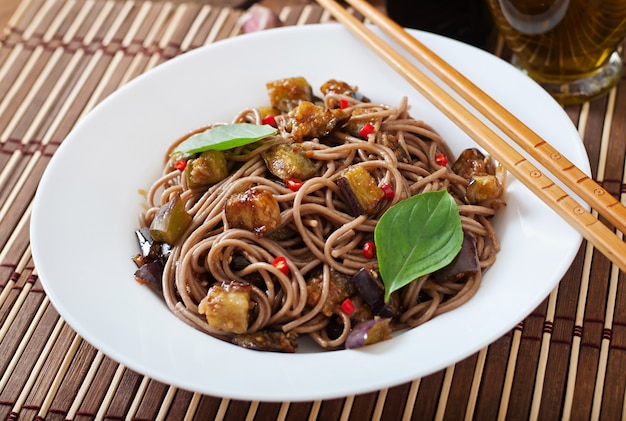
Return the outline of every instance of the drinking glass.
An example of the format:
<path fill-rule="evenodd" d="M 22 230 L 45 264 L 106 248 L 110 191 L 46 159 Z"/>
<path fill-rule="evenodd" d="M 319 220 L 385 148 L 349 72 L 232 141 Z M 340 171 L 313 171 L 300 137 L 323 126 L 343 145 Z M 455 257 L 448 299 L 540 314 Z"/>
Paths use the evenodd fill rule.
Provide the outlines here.
<path fill-rule="evenodd" d="M 558 101 L 563 104 L 579 103 L 596 98 L 610 90 L 621 79 L 623 63 L 617 49 L 626 34 L 626 0 L 486 0 L 495 25 L 505 43 L 513 52 L 513 63 L 541 85 Z"/>

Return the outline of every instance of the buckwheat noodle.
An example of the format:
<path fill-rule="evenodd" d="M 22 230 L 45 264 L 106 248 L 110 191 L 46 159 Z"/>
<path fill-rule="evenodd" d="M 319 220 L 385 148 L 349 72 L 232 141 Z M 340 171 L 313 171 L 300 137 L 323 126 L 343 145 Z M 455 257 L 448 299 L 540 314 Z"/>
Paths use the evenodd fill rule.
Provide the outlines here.
<path fill-rule="evenodd" d="M 163 295 L 169 309 L 188 324 L 215 337 L 228 340 L 232 334 L 212 328 L 197 308 L 212 282 L 243 281 L 252 274 L 262 281 L 252 285 L 253 314 L 248 331 L 253 332 L 269 327 L 310 337 L 325 349 L 341 348 L 350 330 L 351 318 L 339 310 L 335 315 L 343 325 L 343 332 L 337 337 L 329 337 L 325 329 L 331 318 L 320 312 L 329 293 L 329 281 L 332 272 L 351 276 L 373 260 L 364 259 L 359 245 L 372 237 L 377 220 L 388 207 L 405 198 L 423 192 L 447 189 L 457 200 L 464 231 L 475 234 L 480 264 L 482 271 L 494 263 L 499 243 L 490 221 L 502 201 L 479 206 L 463 202 L 468 181 L 450 170 L 450 166 L 439 166 L 434 158 L 441 152 L 452 159 L 452 152 L 442 138 L 428 124 L 410 117 L 406 98 L 397 106 L 374 104 L 335 94 L 323 96 L 326 107 L 337 108 L 340 101 L 348 101 L 348 111 L 366 107 L 368 113 L 353 113 L 352 121 L 363 119 L 375 122 L 376 133 L 364 141 L 342 129 L 331 134 L 332 141 L 316 139 L 302 142 L 318 169 L 317 176 L 305 181 L 300 191 L 294 192 L 270 176 L 261 155 L 272 144 L 289 142 L 288 137 L 280 134 L 259 148 L 242 147 L 228 153 L 231 176 L 204 191 L 191 190 L 169 159 L 169 154 L 186 136 L 174 142 L 166 153 L 163 175 L 152 185 L 147 194 L 148 207 L 140 216 L 140 226 L 148 226 L 159 208 L 176 194 L 180 195 L 193 219 L 192 226 L 173 250 L 166 264 L 162 280 Z M 414 327 L 465 303 L 478 289 L 482 278 L 479 274 L 461 282 L 435 282 L 429 275 L 421 277 L 399 291 L 402 312 L 394 327 Z M 281 207 L 281 225 L 298 234 L 284 240 L 271 239 L 245 230 L 229 228 L 223 214 L 224 203 L 231 194 L 243 191 L 252 186 L 269 191 L 275 196 Z M 384 203 L 375 215 L 354 217 L 348 214 L 335 182 L 340 171 L 359 162 L 380 182 L 390 182 L 396 195 Z M 315 303 L 308 302 L 307 277 L 322 272 L 321 298 Z M 240 112 L 232 121 L 262 124 L 259 110 L 251 108 Z M 291 270 L 288 277 L 270 263 L 278 256 L 285 256 Z M 243 254 L 250 265 L 234 269 L 232 261 Z"/>

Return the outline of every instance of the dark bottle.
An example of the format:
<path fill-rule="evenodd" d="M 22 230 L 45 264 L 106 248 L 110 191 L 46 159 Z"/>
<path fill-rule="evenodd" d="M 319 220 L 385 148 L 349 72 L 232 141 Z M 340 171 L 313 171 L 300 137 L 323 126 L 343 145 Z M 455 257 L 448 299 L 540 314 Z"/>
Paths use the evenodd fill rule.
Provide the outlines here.
<path fill-rule="evenodd" d="M 494 32 L 493 22 L 484 0 L 386 0 L 386 9 L 388 16 L 402 26 L 432 32 L 465 42 L 482 48 L 486 48 Z"/>

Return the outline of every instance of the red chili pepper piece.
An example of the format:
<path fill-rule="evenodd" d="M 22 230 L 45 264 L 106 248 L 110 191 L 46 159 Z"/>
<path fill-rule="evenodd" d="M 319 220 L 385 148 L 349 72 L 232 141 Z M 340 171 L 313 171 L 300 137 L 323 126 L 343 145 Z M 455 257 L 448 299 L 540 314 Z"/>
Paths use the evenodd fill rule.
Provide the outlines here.
<path fill-rule="evenodd" d="M 380 187 L 384 193 L 384 197 L 388 199 L 392 199 L 395 195 L 395 192 L 392 187 L 390 183 L 386 182 L 385 182 L 380 185 Z"/>
<path fill-rule="evenodd" d="M 349 105 L 349 101 L 346 99 L 344 98 L 340 100 L 340 108 L 343 109 L 347 108 Z"/>
<path fill-rule="evenodd" d="M 292 191 L 296 192 L 302 187 L 303 183 L 303 181 L 299 179 L 295 178 L 289 178 L 285 180 L 285 182 L 288 188 Z"/>
<path fill-rule="evenodd" d="M 179 160 L 175 163 L 174 167 L 181 172 L 182 172 L 185 170 L 187 163 L 187 161 L 183 159 L 184 160 Z"/>
<path fill-rule="evenodd" d="M 285 257 L 281 256 L 278 256 L 273 260 L 272 265 L 276 268 L 280 270 L 283 274 L 288 275 L 289 275 L 289 267 Z"/>
<path fill-rule="evenodd" d="M 350 298 L 346 298 L 341 304 L 341 308 L 344 313 L 349 316 L 353 314 L 355 307 L 353 303 Z"/>
<path fill-rule="evenodd" d="M 376 249 L 375 244 L 373 241 L 368 241 L 363 245 L 362 252 L 363 256 L 367 259 L 371 259 L 375 257 L 376 253 Z"/>
<path fill-rule="evenodd" d="M 448 160 L 447 156 L 442 153 L 440 153 L 435 156 L 435 161 L 438 165 L 443 166 L 447 165 L 448 161 Z"/>
<path fill-rule="evenodd" d="M 268 115 L 262 119 L 262 124 L 270 125 L 271 126 L 275 128 L 277 127 L 277 123 L 275 117 L 276 116 L 269 114 L 271 115 Z"/>
<path fill-rule="evenodd" d="M 375 131 L 375 128 L 371 123 L 367 122 L 359 132 L 362 138 L 367 138 L 367 136 Z"/>

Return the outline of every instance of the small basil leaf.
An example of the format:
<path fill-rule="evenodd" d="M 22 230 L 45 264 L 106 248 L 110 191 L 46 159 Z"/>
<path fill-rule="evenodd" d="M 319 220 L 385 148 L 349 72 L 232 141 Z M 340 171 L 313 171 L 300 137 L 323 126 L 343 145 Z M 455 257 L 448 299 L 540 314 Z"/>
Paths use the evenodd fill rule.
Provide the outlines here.
<path fill-rule="evenodd" d="M 198 153 L 210 150 L 226 150 L 250 144 L 277 133 L 278 130 L 268 125 L 258 125 L 246 123 L 236 123 L 217 126 L 208 129 L 202 132 L 192 135 L 180 144 L 172 153 Z"/>
<path fill-rule="evenodd" d="M 389 300 L 390 294 L 423 275 L 431 273 L 449 264 L 460 251 L 463 239 L 463 234 L 458 208 L 453 197 L 447 191 L 443 190 L 415 195 L 398 203 L 387 210 L 382 216 L 376 226 L 374 235 L 380 274 L 385 286 L 385 301 Z"/>

